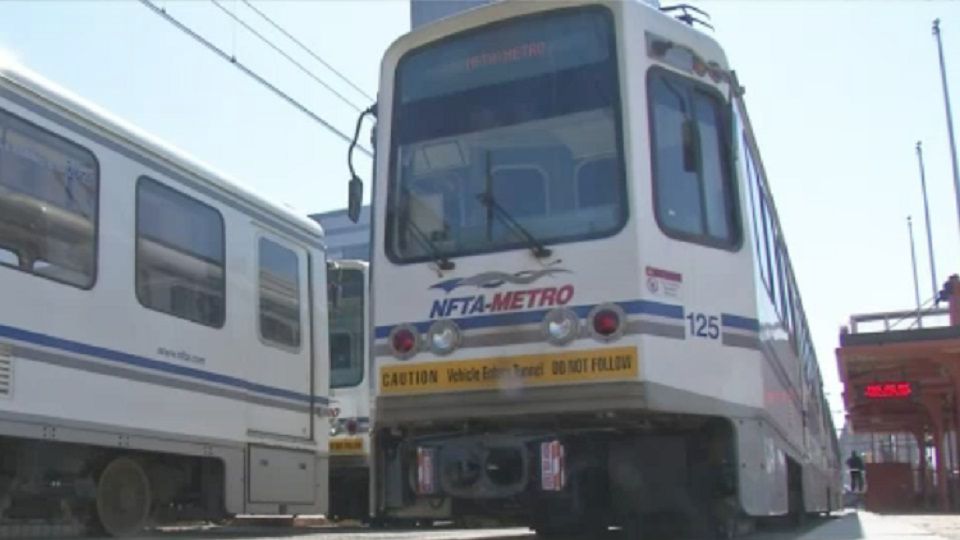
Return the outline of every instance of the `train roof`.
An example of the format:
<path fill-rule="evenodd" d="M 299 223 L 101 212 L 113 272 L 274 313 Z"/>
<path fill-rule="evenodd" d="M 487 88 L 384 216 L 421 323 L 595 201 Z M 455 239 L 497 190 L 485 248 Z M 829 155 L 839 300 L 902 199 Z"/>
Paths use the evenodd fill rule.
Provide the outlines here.
<path fill-rule="evenodd" d="M 227 197 L 266 213 L 305 234 L 316 239 L 322 239 L 324 234 L 321 226 L 316 222 L 274 202 L 244 186 L 237 180 L 188 155 L 183 151 L 157 138 L 23 66 L 11 59 L 0 57 L 0 86 L 9 87 L 35 101 L 42 101 L 106 134 L 122 144 L 133 147 L 137 152 L 148 154 L 160 161 L 192 176 Z"/>

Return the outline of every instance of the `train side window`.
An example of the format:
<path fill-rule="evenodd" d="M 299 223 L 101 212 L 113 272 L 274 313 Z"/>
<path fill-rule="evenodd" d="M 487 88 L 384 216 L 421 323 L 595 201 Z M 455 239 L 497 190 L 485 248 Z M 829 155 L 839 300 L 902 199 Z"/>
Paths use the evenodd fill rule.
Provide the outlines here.
<path fill-rule="evenodd" d="M 138 179 L 136 194 L 136 293 L 139 301 L 145 307 L 211 327 L 222 327 L 225 317 L 225 250 L 223 217 L 216 209 L 147 177 Z"/>
<path fill-rule="evenodd" d="M 658 70 L 653 70 L 648 80 L 650 106 L 654 197 L 657 220 L 666 234 L 685 240 L 722 247 L 734 247 L 739 241 L 735 212 L 734 190 L 731 179 L 727 116 L 721 99 L 712 91 L 692 81 Z"/>
<path fill-rule="evenodd" d="M 770 278 L 771 279 L 770 298 L 777 311 L 782 315 L 781 308 L 780 292 L 782 288 L 782 283 L 780 279 L 781 272 L 777 255 L 777 251 L 778 247 L 777 242 L 778 233 L 772 218 L 768 201 L 764 198 L 763 202 L 764 214 L 764 226 L 768 233 L 768 258 Z"/>
<path fill-rule="evenodd" d="M 782 310 L 781 314 L 788 333 L 792 339 L 795 328 L 794 326 L 791 289 L 792 285 L 790 275 L 790 264 L 785 252 L 782 243 L 778 249 L 778 254 L 782 272 L 781 306 Z"/>
<path fill-rule="evenodd" d="M 334 302 L 334 295 L 328 295 L 331 374 L 331 388 L 343 388 L 357 386 L 363 381 L 364 369 L 364 333 L 365 277 L 362 270 L 350 268 L 340 268 L 330 266 L 327 273 L 327 284 L 337 290 L 336 296 L 338 301 Z"/>
<path fill-rule="evenodd" d="M 300 262 L 296 252 L 266 238 L 260 238 L 259 244 L 259 329 L 261 337 L 272 344 L 298 349 L 301 342 L 300 301 Z"/>
<path fill-rule="evenodd" d="M 757 247 L 757 263 L 762 281 L 768 293 L 770 289 L 770 271 L 768 257 L 768 249 L 769 241 L 764 222 L 764 210 L 762 201 L 763 193 L 761 186 L 761 177 L 755 161 L 754 161 L 748 141 L 744 138 L 746 173 L 745 183 L 748 187 L 752 212 L 752 217 L 754 237 L 754 241 Z"/>
<path fill-rule="evenodd" d="M 778 243 L 776 252 L 779 264 L 780 278 L 780 295 L 778 298 L 780 309 L 781 318 L 784 323 L 787 332 L 792 336 L 793 329 L 792 310 L 790 303 L 789 280 L 789 263 L 783 250 L 783 246 L 782 241 Z"/>
<path fill-rule="evenodd" d="M 804 337 L 807 331 L 805 318 L 795 280 L 791 277 L 791 303 L 793 310 L 793 315 L 795 331 L 795 338 L 794 345 L 799 355 L 802 348 L 801 341 Z"/>
<path fill-rule="evenodd" d="M 769 280 L 769 290 L 770 298 L 776 309 L 788 333 L 793 337 L 795 323 L 790 289 L 792 286 L 788 261 L 784 249 L 780 230 L 774 220 L 767 195 L 757 175 L 757 191 L 763 223 L 763 236 L 767 239 L 765 247 Z"/>
<path fill-rule="evenodd" d="M 0 264 L 87 290 L 93 286 L 96 274 L 96 233 L 98 214 L 99 166 L 94 154 L 81 146 L 0 109 L 0 253 Z"/>

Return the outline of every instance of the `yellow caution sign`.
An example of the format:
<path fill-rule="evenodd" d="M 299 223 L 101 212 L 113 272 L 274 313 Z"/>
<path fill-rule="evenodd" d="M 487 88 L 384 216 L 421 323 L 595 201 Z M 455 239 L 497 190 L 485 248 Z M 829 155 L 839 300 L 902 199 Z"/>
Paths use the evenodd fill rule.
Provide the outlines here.
<path fill-rule="evenodd" d="M 379 373 L 380 391 L 383 395 L 493 389 L 506 389 L 545 385 L 595 381 L 633 380 L 638 376 L 638 361 L 635 347 L 616 348 L 559 352 L 555 353 L 457 361 L 406 364 L 400 363 L 381 367 Z"/>
<path fill-rule="evenodd" d="M 331 438 L 329 444 L 331 454 L 337 454 L 341 455 L 350 454 L 363 454 L 363 440 L 359 437 L 349 437 L 347 438 Z"/>

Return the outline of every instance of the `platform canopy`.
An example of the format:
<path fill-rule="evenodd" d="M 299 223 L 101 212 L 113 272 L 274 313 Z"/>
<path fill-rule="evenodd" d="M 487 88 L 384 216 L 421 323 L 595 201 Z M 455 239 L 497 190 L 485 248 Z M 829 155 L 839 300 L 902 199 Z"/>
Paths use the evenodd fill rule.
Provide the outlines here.
<path fill-rule="evenodd" d="M 840 345 L 836 350 L 839 374 L 845 387 L 843 397 L 849 424 L 855 433 L 910 433 L 914 435 L 920 448 L 925 448 L 930 440 L 936 454 L 938 498 L 942 506 L 946 506 L 946 462 L 958 463 L 955 447 L 951 451 L 955 454 L 948 456 L 944 436 L 949 432 L 958 433 L 960 414 L 960 287 L 958 276 L 951 276 L 940 295 L 940 306 L 907 311 L 852 315 L 849 325 L 841 330 Z M 922 470 L 927 464 L 922 456 L 917 466 Z"/>

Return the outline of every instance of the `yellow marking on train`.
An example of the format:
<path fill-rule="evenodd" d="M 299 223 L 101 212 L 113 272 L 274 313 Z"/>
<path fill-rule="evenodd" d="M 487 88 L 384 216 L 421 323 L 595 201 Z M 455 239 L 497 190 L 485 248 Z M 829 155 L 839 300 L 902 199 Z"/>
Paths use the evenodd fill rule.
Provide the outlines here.
<path fill-rule="evenodd" d="M 336 454 L 340 455 L 347 454 L 363 454 L 363 440 L 359 437 L 351 437 L 349 438 L 331 438 L 329 444 L 331 454 Z"/>
<path fill-rule="evenodd" d="M 635 346 L 615 348 L 559 352 L 555 353 L 454 361 L 388 365 L 380 368 L 380 392 L 385 395 L 469 390 L 508 389 L 557 384 L 566 384 L 587 381 L 611 381 L 636 379 L 638 372 L 638 360 Z"/>

